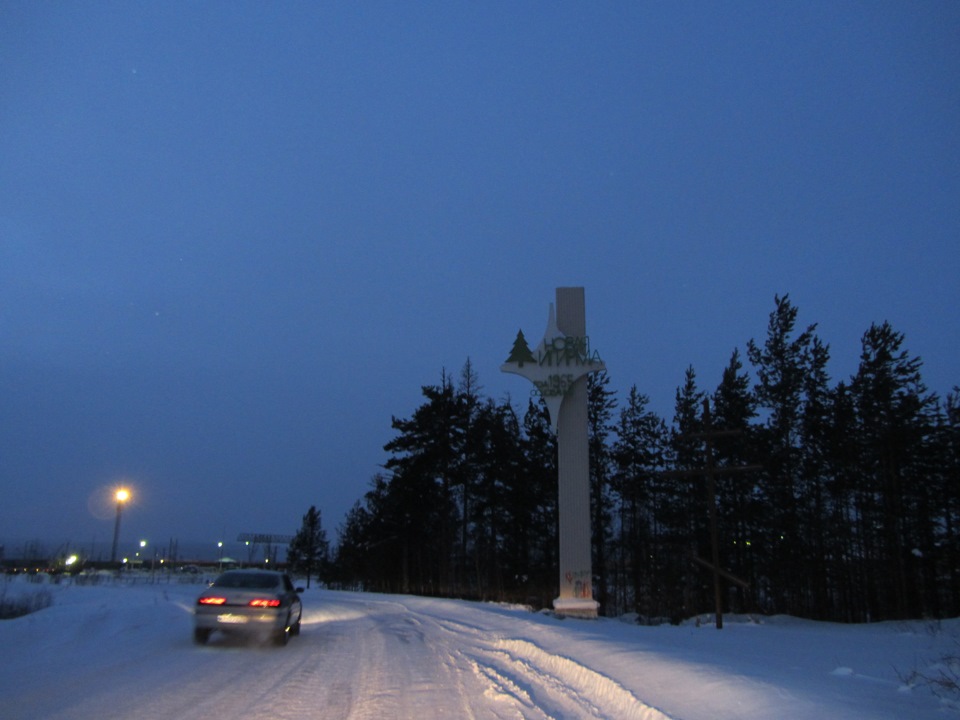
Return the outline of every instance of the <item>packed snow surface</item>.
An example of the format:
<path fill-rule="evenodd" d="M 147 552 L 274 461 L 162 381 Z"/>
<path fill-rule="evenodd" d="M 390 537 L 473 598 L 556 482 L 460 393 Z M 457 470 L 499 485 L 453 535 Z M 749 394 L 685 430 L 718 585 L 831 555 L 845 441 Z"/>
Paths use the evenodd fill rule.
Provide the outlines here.
<path fill-rule="evenodd" d="M 713 720 L 933 719 L 958 716 L 952 704 L 923 686 L 910 687 L 903 679 L 912 671 L 935 673 L 944 657 L 957 654 L 960 622 L 912 622 L 851 626 L 803 621 L 790 618 L 728 618 L 720 631 L 711 622 L 647 627 L 611 619 L 563 619 L 519 607 L 408 596 L 305 590 L 302 632 L 284 648 L 215 634 L 205 647 L 192 643 L 192 607 L 202 585 L 174 583 L 37 584 L 0 579 L 0 593 L 50 591 L 54 604 L 33 614 L 0 622 L 0 718 L 7 720 L 190 720 L 230 718 L 235 720 L 427 718 Z"/>

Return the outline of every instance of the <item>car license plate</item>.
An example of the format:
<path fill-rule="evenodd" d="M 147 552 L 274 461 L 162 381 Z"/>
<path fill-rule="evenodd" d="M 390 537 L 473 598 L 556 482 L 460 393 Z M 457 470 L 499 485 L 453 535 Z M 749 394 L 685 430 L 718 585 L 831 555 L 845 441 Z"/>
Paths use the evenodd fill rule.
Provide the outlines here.
<path fill-rule="evenodd" d="M 242 624 L 247 622 L 247 617 L 233 614 L 222 614 L 217 617 L 218 622 L 228 624 Z"/>

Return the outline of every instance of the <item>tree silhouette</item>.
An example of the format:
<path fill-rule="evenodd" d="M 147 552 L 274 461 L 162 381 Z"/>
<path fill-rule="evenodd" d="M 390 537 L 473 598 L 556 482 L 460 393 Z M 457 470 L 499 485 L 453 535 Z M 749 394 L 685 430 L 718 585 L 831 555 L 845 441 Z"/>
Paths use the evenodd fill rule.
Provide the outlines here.
<path fill-rule="evenodd" d="M 590 442 L 594 582 L 606 614 L 632 610 L 649 621 L 690 617 L 716 605 L 697 561 L 710 545 L 709 508 L 715 502 L 721 538 L 718 564 L 746 583 L 724 596 L 730 612 L 788 613 L 822 620 L 858 622 L 909 617 L 954 617 L 960 608 L 960 388 L 941 400 L 922 383 L 920 359 L 904 351 L 904 336 L 885 323 L 872 326 L 863 339 L 860 366 L 848 382 L 832 383 L 828 374 L 829 347 L 815 335 L 816 325 L 798 326 L 798 312 L 786 296 L 776 296 L 765 338 L 747 343 L 748 370 L 736 348 L 715 391 L 700 390 L 692 365 L 676 391 L 673 420 L 669 424 L 647 407 L 649 399 L 634 386 L 617 423 L 612 412 L 617 403 L 604 374 L 591 378 Z M 343 587 L 520 602 L 546 608 L 555 596 L 558 566 L 557 443 L 543 398 L 529 399 L 522 423 L 510 402 L 485 399 L 469 359 L 456 389 L 444 371 L 441 384 L 423 388 L 424 402 L 409 419 L 392 419 L 397 436 L 386 446 L 388 475 L 379 475 L 341 528 L 335 576 Z M 719 474 L 715 496 L 708 499 L 702 482 L 679 480 L 679 476 L 702 475 L 706 463 L 700 407 L 708 398 L 714 408 L 713 426 L 721 431 L 710 447 L 710 466 L 720 470 L 761 464 L 756 472 Z M 508 364 L 538 363 L 521 332 L 517 333 Z"/>
<path fill-rule="evenodd" d="M 312 505 L 303 517 L 303 523 L 291 542 L 288 550 L 287 559 L 294 571 L 306 574 L 308 589 L 310 585 L 311 575 L 315 573 L 319 576 L 328 562 L 329 546 L 325 531 L 322 526 L 320 511 Z"/>

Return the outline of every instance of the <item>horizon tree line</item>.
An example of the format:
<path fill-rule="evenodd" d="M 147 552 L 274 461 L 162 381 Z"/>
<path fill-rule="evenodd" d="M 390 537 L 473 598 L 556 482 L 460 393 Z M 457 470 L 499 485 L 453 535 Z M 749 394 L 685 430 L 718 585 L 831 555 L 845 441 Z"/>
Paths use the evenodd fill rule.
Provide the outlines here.
<path fill-rule="evenodd" d="M 960 614 L 960 390 L 956 386 L 943 398 L 925 388 L 921 360 L 906 352 L 903 335 L 886 323 L 872 325 L 862 336 L 858 370 L 849 380 L 832 383 L 827 371 L 829 348 L 816 334 L 816 324 L 801 328 L 789 296 L 776 297 L 764 338 L 747 342 L 745 358 L 735 349 L 715 390 L 700 389 L 693 367 L 686 368 L 669 422 L 649 409 L 649 397 L 632 385 L 621 405 L 605 371 L 588 376 L 591 505 L 594 593 L 605 615 L 634 613 L 644 621 L 675 620 L 713 610 L 710 510 L 715 502 L 719 562 L 724 575 L 724 612 L 782 613 L 823 620 L 854 622 Z M 332 585 L 370 590 L 518 602 L 548 608 L 558 589 L 556 440 L 543 402 L 529 398 L 521 416 L 509 401 L 486 398 L 469 358 L 455 382 L 444 370 L 439 384 L 422 387 L 423 401 L 409 418 L 391 418 L 396 435 L 384 448 L 390 457 L 343 521 L 326 579 Z M 725 431 L 710 442 L 711 465 L 717 468 L 714 497 L 709 497 L 701 474 L 707 463 L 702 410 L 707 402 L 713 427 Z"/>

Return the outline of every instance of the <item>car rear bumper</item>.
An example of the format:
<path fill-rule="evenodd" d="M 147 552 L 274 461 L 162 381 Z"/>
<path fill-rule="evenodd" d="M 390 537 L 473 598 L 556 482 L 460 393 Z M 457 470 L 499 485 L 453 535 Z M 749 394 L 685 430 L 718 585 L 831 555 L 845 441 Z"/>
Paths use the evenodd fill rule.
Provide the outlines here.
<path fill-rule="evenodd" d="M 215 610 L 195 610 L 195 627 L 199 629 L 212 630 L 220 630 L 226 632 L 259 632 L 285 629 L 287 624 L 288 609 L 273 610 L 266 612 L 262 610 L 250 610 L 246 608 L 219 607 Z"/>

